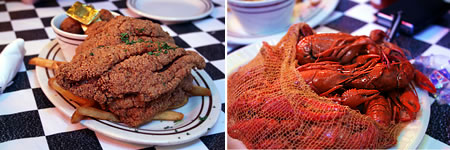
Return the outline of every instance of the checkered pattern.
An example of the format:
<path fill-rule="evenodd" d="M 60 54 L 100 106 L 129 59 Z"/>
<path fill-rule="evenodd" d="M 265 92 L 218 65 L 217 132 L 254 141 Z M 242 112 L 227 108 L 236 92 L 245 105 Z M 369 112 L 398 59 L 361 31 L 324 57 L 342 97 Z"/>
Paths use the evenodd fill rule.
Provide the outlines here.
<path fill-rule="evenodd" d="M 14 84 L 6 89 L 4 94 L 0 95 L 0 149 L 224 149 L 224 139 L 225 117 L 224 112 L 225 88 L 225 42 L 225 5 L 223 0 L 214 0 L 214 11 L 206 18 L 180 24 L 165 24 L 155 20 L 152 21 L 162 24 L 163 29 L 168 32 L 175 40 L 177 45 L 188 50 L 194 50 L 200 53 L 205 59 L 207 63 L 205 70 L 211 77 L 219 90 L 222 101 L 222 111 L 216 125 L 204 136 L 194 141 L 185 144 L 167 147 L 136 145 L 115 140 L 90 130 L 79 124 L 71 124 L 70 119 L 61 113 L 45 96 L 37 80 L 35 67 L 24 63 L 14 80 Z M 50 26 L 50 21 L 53 16 L 63 13 L 76 1 L 92 4 L 97 8 L 104 8 L 128 16 L 144 19 L 128 10 L 126 6 L 126 1 L 66 0 L 57 1 L 41 0 L 41 2 L 31 5 L 24 4 L 20 1 L 0 1 L 0 53 L 9 42 L 22 37 L 25 41 L 26 55 L 23 62 L 28 62 L 31 58 L 36 57 L 44 46 L 56 37 Z"/>
<path fill-rule="evenodd" d="M 314 29 L 318 32 L 330 33 L 337 32 L 343 32 L 355 35 L 369 35 L 370 31 L 377 29 L 386 30 L 386 28 L 375 23 L 375 13 L 378 11 L 370 5 L 370 0 L 341 0 L 333 13 L 319 26 Z M 447 13 L 446 15 L 435 23 L 413 37 L 400 34 L 398 37 L 395 37 L 394 43 L 396 43 L 401 47 L 410 50 L 413 58 L 418 56 L 441 55 L 450 56 L 450 34 L 449 30 L 450 26 L 450 13 Z M 436 102 L 433 102 L 431 108 L 431 116 L 429 125 L 426 134 L 450 146 L 450 105 L 440 105 Z M 245 45 L 235 46 L 227 47 L 229 54 Z"/>

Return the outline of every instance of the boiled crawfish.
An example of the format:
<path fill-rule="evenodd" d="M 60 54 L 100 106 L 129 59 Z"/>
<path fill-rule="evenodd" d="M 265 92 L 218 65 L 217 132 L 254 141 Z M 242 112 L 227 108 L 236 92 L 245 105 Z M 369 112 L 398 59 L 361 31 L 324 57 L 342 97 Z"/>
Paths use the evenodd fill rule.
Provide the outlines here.
<path fill-rule="evenodd" d="M 428 78 L 419 71 L 415 69 L 407 59 L 402 49 L 391 43 L 384 41 L 386 34 L 380 30 L 374 30 L 369 37 L 365 36 L 354 36 L 342 33 L 315 34 L 308 29 L 310 26 L 301 26 L 300 32 L 308 31 L 300 35 L 296 48 L 296 58 L 300 66 L 296 69 L 314 91 L 322 96 L 326 96 L 338 103 L 355 108 L 360 104 L 365 103 L 365 113 L 384 126 L 388 126 L 391 120 L 398 121 L 408 121 L 415 118 L 415 114 L 420 108 L 416 92 L 412 84 L 414 82 L 419 87 L 433 93 L 437 91 Z"/>

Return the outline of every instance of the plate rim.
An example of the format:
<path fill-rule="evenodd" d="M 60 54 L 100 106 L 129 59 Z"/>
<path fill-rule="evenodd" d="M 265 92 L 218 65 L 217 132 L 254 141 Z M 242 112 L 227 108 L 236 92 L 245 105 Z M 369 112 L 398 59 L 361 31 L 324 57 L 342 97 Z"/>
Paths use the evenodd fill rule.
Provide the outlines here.
<path fill-rule="evenodd" d="M 233 36 L 229 34 L 227 34 L 227 40 L 229 44 L 233 44 L 244 45 L 251 44 L 260 41 L 269 40 L 275 38 L 280 37 L 286 34 L 286 32 L 281 32 L 275 34 L 263 36 L 259 36 L 256 38 L 246 38 Z M 331 3 L 326 3 L 326 5 L 325 9 L 320 12 L 313 17 L 309 19 L 306 23 L 310 24 L 312 28 L 313 27 L 320 25 L 330 14 L 332 14 L 339 3 L 339 0 L 330 0 L 326 1 Z M 318 19 L 318 21 L 310 21 L 312 20 L 318 16 L 321 16 L 319 15 L 323 15 L 323 17 Z M 294 22 L 293 20 L 291 25 L 299 22 L 298 17 L 297 19 L 296 17 Z M 227 18 L 230 18 L 231 14 L 232 16 L 233 14 L 229 12 L 226 14 L 228 14 Z M 226 20 L 229 21 L 229 19 Z M 228 26 L 229 22 L 227 25 Z"/>
<path fill-rule="evenodd" d="M 185 132 L 175 132 L 175 134 L 167 135 L 152 135 L 136 132 L 127 131 L 111 127 L 102 122 L 110 122 L 108 121 L 87 119 L 89 120 L 83 120 L 79 123 L 91 130 L 121 141 L 138 144 L 167 146 L 185 143 L 195 140 L 206 134 L 209 130 L 211 128 L 216 125 L 221 111 L 221 101 L 218 90 L 214 82 L 208 74 L 203 70 L 194 70 L 193 68 L 192 72 L 197 72 L 199 77 L 200 75 L 203 80 L 204 84 L 208 86 L 211 90 L 212 95 L 211 100 L 209 113 L 208 117 L 203 121 L 194 120 L 191 122 L 198 122 L 197 126 Z M 36 74 L 39 85 L 40 84 L 41 88 L 46 96 L 53 105 L 66 116 L 70 118 L 75 109 L 54 90 L 49 88 L 47 81 L 48 81 L 48 77 L 43 77 L 47 70 L 42 67 L 36 66 Z M 59 47 L 57 40 L 53 40 L 43 47 L 38 56 L 45 59 L 46 55 L 50 55 L 49 51 L 52 47 L 55 48 Z M 64 56 L 59 56 L 64 59 Z M 210 96 L 204 96 L 205 98 Z M 198 113 L 200 114 L 204 111 Z M 130 129 L 134 128 L 128 127 Z"/>
<path fill-rule="evenodd" d="M 209 7 L 209 9 L 201 14 L 193 16 L 187 17 L 167 17 L 149 14 L 142 11 L 137 8 L 132 4 L 130 3 L 133 1 L 139 1 L 137 0 L 127 0 L 126 3 L 127 7 L 133 12 L 141 16 L 161 21 L 187 21 L 199 19 L 205 17 L 210 14 L 211 14 L 214 8 L 214 5 L 212 1 L 208 0 L 199 0 L 203 2 L 204 2 L 206 7 Z"/>
<path fill-rule="evenodd" d="M 408 123 L 402 130 L 397 138 L 397 144 L 392 147 L 387 149 L 416 149 L 420 145 L 428 127 L 431 113 L 431 97 L 423 90 L 419 88 L 416 88 L 419 97 L 419 101 L 421 105 L 420 109 L 421 115 L 416 118 L 420 118 Z M 226 71 L 227 77 L 233 73 L 243 65 L 247 64 L 250 61 L 259 53 L 259 50 L 263 43 L 258 43 L 253 43 L 245 46 L 236 50 L 232 53 L 227 55 L 227 61 L 226 59 L 227 67 L 227 73 Z M 405 132 L 407 132 L 405 129 L 412 126 L 413 123 L 418 124 L 420 123 L 421 127 L 419 132 L 416 132 L 416 138 L 412 140 L 407 139 L 408 137 L 403 138 Z M 281 37 L 271 37 L 273 38 L 265 42 L 269 43 L 267 44 L 273 45 L 277 44 Z M 404 143 L 404 145 L 399 145 L 401 139 L 411 141 L 410 143 Z M 244 60 L 239 63 L 238 59 L 239 60 Z M 229 136 L 226 131 L 226 136 Z M 413 129 L 409 130 L 413 132 Z"/>

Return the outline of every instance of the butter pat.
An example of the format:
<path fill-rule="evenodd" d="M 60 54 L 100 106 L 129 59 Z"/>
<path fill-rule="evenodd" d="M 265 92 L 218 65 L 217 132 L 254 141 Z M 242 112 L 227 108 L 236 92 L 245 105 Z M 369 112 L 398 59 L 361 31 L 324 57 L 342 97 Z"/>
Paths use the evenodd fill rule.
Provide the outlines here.
<path fill-rule="evenodd" d="M 99 11 L 95 9 L 92 5 L 89 5 L 83 4 L 77 1 L 77 2 L 74 3 L 66 12 L 67 15 L 85 25 L 89 25 L 90 24 L 97 20 L 98 18 Z"/>

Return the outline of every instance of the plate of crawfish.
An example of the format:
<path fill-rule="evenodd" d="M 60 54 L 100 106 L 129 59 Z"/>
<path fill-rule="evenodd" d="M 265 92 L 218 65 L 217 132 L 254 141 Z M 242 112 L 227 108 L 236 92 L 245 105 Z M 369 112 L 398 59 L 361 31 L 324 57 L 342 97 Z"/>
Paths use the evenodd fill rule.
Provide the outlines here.
<path fill-rule="evenodd" d="M 227 57 L 228 75 L 228 85 L 231 77 L 254 58 L 259 57 L 264 48 L 266 54 L 276 54 L 271 52 L 278 48 L 295 53 L 294 58 L 289 58 L 295 62 L 295 68 L 306 84 L 318 95 L 326 98 L 335 104 L 339 104 L 350 108 L 372 120 L 377 127 L 382 128 L 395 125 L 400 127 L 400 131 L 394 134 L 397 138 L 381 147 L 372 147 L 369 142 L 367 146 L 358 142 L 358 146 L 347 145 L 341 146 L 332 145 L 313 147 L 300 147 L 304 148 L 380 148 L 403 149 L 415 149 L 421 142 L 428 125 L 430 114 L 430 107 L 431 97 L 427 94 L 436 92 L 435 88 L 426 76 L 414 68 L 412 64 L 408 61 L 404 50 L 394 44 L 385 41 L 386 34 L 379 30 L 373 30 L 369 36 L 355 36 L 344 33 L 316 33 L 306 24 L 294 24 L 282 39 L 274 39 L 261 43 L 254 43 L 235 51 Z M 236 134 L 234 125 L 238 124 L 235 120 L 231 121 L 229 116 L 228 123 L 233 122 L 228 128 L 228 138 L 234 141 L 239 140 L 243 142 L 228 143 L 229 148 L 293 148 L 287 146 L 292 140 L 277 141 L 263 136 L 264 131 L 259 137 L 267 138 L 256 142 L 245 138 Z M 308 136 L 317 139 L 332 139 L 328 143 L 336 142 L 340 137 L 328 137 L 337 135 L 324 129 L 319 131 L 313 136 Z M 233 114 L 233 105 L 228 97 L 228 115 Z M 274 125 L 282 124 L 284 120 L 276 122 L 270 122 Z M 323 132 L 328 138 L 319 138 Z M 230 85 L 227 93 L 230 95 Z M 256 120 L 262 122 L 261 118 Z M 365 137 L 362 133 L 360 137 Z M 261 48 L 261 52 L 257 50 Z"/>

